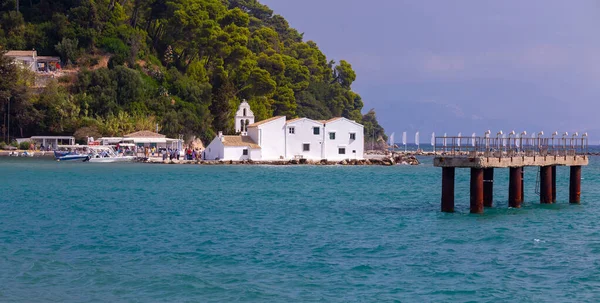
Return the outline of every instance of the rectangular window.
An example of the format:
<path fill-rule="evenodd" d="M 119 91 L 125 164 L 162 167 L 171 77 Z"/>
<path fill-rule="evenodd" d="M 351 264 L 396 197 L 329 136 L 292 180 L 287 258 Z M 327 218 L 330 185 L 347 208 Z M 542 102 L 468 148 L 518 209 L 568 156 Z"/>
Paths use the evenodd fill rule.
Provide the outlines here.
<path fill-rule="evenodd" d="M 339 148 L 338 153 L 341 154 L 345 154 L 346 153 L 346 149 L 344 148 Z"/>
<path fill-rule="evenodd" d="M 288 128 L 289 134 L 295 134 L 295 127 L 290 127 Z"/>
<path fill-rule="evenodd" d="M 329 135 L 329 139 L 331 140 L 335 140 L 335 132 L 330 132 Z"/>
<path fill-rule="evenodd" d="M 354 133 L 350 133 L 350 140 L 355 140 L 356 138 L 356 134 Z"/>
<path fill-rule="evenodd" d="M 319 135 L 320 133 L 320 127 L 313 127 L 313 134 L 315 135 Z"/>
<path fill-rule="evenodd" d="M 308 152 L 306 151 L 310 151 L 310 144 L 306 143 L 304 143 L 303 146 L 303 151 Z"/>
<path fill-rule="evenodd" d="M 246 156 L 248 155 L 248 149 L 243 149 L 243 155 Z"/>

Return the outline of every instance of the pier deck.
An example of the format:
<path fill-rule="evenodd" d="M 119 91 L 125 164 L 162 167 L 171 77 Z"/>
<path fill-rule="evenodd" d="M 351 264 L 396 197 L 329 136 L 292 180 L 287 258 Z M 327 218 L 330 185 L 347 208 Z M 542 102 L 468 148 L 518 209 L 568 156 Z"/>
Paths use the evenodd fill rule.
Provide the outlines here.
<path fill-rule="evenodd" d="M 550 138 L 543 138 L 541 132 L 537 137 L 525 138 L 523 133 L 520 137 L 516 137 L 513 131 L 506 139 L 500 132 L 496 138 L 484 137 L 435 137 L 434 149 L 441 154 L 434 157 L 434 166 L 442 168 L 442 187 L 441 208 L 442 212 L 454 212 L 454 180 L 456 168 L 471 168 L 470 195 L 470 207 L 471 213 L 483 213 L 485 207 L 491 207 L 493 203 L 493 169 L 498 168 L 509 168 L 509 207 L 520 208 L 524 198 L 524 167 L 539 167 L 539 187 L 540 203 L 545 204 L 556 203 L 556 166 L 570 166 L 569 203 L 580 204 L 581 167 L 589 164 L 587 135 L 580 137 L 569 137 L 555 138 L 556 133 Z"/>
<path fill-rule="evenodd" d="M 526 156 L 510 156 L 490 157 L 478 156 L 474 157 L 446 156 L 436 156 L 434 159 L 434 166 L 439 167 L 474 168 L 506 168 L 515 167 L 538 166 L 585 166 L 589 164 L 589 159 L 587 155 L 561 156 Z"/>

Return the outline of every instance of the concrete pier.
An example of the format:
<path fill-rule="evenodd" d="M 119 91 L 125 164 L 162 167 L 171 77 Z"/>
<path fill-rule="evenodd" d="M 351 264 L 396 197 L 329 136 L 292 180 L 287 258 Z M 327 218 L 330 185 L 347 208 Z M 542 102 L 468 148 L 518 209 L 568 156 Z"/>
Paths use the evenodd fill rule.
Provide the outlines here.
<path fill-rule="evenodd" d="M 522 197 L 523 192 L 522 188 L 523 184 L 522 175 L 522 167 L 511 167 L 509 171 L 510 171 L 509 178 L 509 198 L 508 203 L 509 207 L 520 208 L 523 200 Z"/>
<path fill-rule="evenodd" d="M 447 167 L 442 169 L 442 185 L 441 208 L 441 212 L 454 212 L 454 191 L 455 171 L 455 167 Z"/>
<path fill-rule="evenodd" d="M 524 167 L 539 167 L 540 203 L 547 204 L 556 203 L 557 189 L 557 166 L 570 166 L 569 203 L 580 203 L 581 181 L 581 167 L 589 164 L 587 153 L 587 134 L 580 138 L 563 136 L 559 144 L 555 145 L 555 138 L 542 138 L 543 132 L 534 138 L 516 137 L 513 131 L 508 138 L 501 138 L 501 131 L 496 138 L 484 137 L 435 137 L 436 150 L 444 151 L 434 158 L 434 166 L 442 168 L 442 187 L 441 208 L 442 212 L 453 212 L 455 208 L 454 196 L 455 168 L 470 168 L 470 212 L 474 214 L 480 214 L 484 212 L 484 207 L 493 207 L 494 173 L 495 168 L 509 168 L 509 196 L 508 203 L 509 207 L 520 208 L 525 201 L 524 188 Z M 440 147 L 437 142 L 442 142 Z"/>
<path fill-rule="evenodd" d="M 493 205 L 493 192 L 494 172 L 494 168 L 485 168 L 484 170 L 483 168 L 484 174 L 483 186 L 484 194 L 484 207 L 492 207 Z"/>
<path fill-rule="evenodd" d="M 470 212 L 476 214 L 483 213 L 484 209 L 484 182 L 483 184 L 484 178 L 484 174 L 483 169 L 479 168 L 471 168 L 470 195 Z"/>
<path fill-rule="evenodd" d="M 569 198 L 569 203 L 578 204 L 580 203 L 581 180 L 581 166 L 571 166 L 570 171 L 570 175 Z"/>

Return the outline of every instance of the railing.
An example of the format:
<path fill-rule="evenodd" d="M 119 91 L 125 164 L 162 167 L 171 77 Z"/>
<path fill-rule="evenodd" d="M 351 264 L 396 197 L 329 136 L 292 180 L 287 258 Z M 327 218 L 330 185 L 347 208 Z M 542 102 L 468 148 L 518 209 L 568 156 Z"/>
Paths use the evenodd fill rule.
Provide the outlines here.
<path fill-rule="evenodd" d="M 546 138 L 542 137 L 530 138 L 526 138 L 512 137 L 508 138 L 494 137 L 435 137 L 434 153 L 449 156 L 460 156 L 472 158 L 481 157 L 494 157 L 499 158 L 504 157 L 527 156 L 564 156 L 587 155 L 588 151 L 588 141 L 587 137 L 578 137 Z"/>

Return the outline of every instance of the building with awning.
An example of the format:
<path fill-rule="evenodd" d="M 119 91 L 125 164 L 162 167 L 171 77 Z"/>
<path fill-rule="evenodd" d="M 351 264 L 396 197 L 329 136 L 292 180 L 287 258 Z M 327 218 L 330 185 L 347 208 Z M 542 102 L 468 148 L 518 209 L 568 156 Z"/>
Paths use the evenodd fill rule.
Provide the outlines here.
<path fill-rule="evenodd" d="M 65 145 L 63 144 L 71 145 L 75 145 L 75 138 L 72 136 L 33 136 L 29 138 L 20 139 L 16 140 L 20 143 L 19 141 L 23 141 L 35 143 L 35 145 L 39 147 L 50 148 L 55 148 L 59 145 Z"/>
<path fill-rule="evenodd" d="M 122 137 L 103 137 L 98 139 L 102 145 L 112 145 L 120 143 L 130 143 L 134 144 L 139 147 L 173 148 L 176 149 L 181 150 L 183 145 L 183 139 L 176 139 L 168 138 L 164 135 L 150 131 L 138 131 L 133 133 L 127 134 Z"/>

